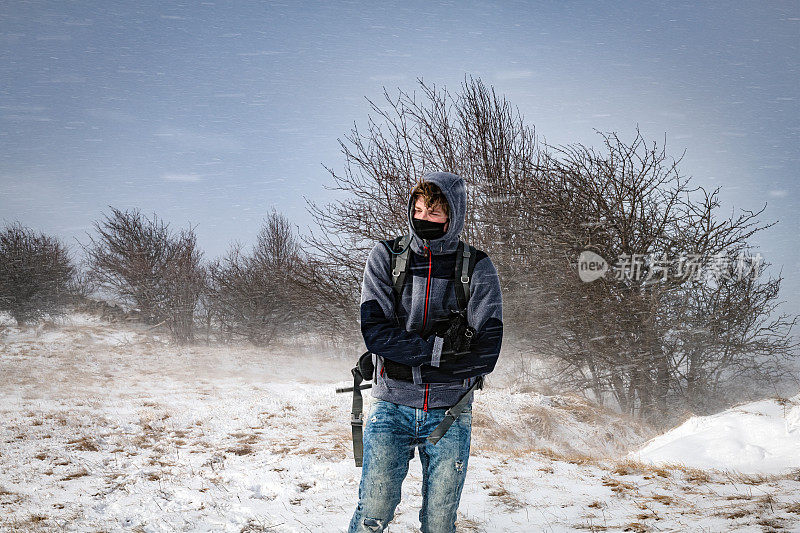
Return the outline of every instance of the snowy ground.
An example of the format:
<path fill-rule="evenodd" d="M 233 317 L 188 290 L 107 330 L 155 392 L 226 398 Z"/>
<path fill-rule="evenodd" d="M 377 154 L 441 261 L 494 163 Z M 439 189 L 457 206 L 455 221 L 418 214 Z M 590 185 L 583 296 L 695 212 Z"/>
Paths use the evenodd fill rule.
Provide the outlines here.
<path fill-rule="evenodd" d="M 346 382 L 348 361 L 308 348 L 264 350 L 199 346 L 181 349 L 139 328 L 106 324 L 86 315 L 74 315 L 59 323 L 21 330 L 6 320 L 0 327 L 0 530 L 43 531 L 268 531 L 272 532 L 345 531 L 355 505 L 360 470 L 353 465 L 349 432 L 349 396 L 334 394 L 334 386 Z M 678 434 L 658 436 L 636 423 L 572 397 L 546 397 L 507 385 L 500 378 L 477 396 L 474 412 L 473 448 L 458 521 L 459 531 L 800 531 L 800 469 L 764 474 L 652 465 L 624 458 L 647 442 L 682 447 L 684 456 L 668 455 L 668 460 L 686 464 L 687 445 Z M 404 487 L 403 499 L 388 532 L 417 531 L 421 475 L 418 458 L 414 460 Z"/>

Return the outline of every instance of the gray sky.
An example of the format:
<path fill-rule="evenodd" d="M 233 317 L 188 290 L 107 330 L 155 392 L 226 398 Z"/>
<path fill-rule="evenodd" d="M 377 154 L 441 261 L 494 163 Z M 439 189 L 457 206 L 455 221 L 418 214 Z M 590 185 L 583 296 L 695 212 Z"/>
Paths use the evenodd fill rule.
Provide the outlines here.
<path fill-rule="evenodd" d="M 275 206 L 305 231 L 310 222 L 302 195 L 325 202 L 329 177 L 320 164 L 342 169 L 337 139 L 367 118 L 366 98 L 379 99 L 383 88 L 414 90 L 416 77 L 456 90 L 466 74 L 477 76 L 507 97 L 550 144 L 600 143 L 594 129 L 618 132 L 624 140 L 632 140 L 637 124 L 647 139 L 662 141 L 666 133 L 668 152 L 676 157 L 687 150 L 680 169 L 698 185 L 722 188 L 723 213 L 768 205 L 762 220 L 780 222 L 756 240 L 762 255 L 784 273 L 787 310 L 800 313 L 798 174 L 800 132 L 799 80 L 800 6 L 798 2 L 598 2 L 288 2 L 5 2 L 0 12 L 0 222 L 16 221 L 75 243 L 110 206 L 159 214 L 177 228 L 195 224 L 199 242 L 209 259 L 223 254 L 231 241 L 253 242 L 264 215 Z"/>

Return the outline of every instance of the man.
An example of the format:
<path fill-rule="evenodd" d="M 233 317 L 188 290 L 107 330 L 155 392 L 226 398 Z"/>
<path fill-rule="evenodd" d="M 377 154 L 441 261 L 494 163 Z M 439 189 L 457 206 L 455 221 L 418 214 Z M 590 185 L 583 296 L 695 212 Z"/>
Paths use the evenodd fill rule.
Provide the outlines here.
<path fill-rule="evenodd" d="M 375 378 L 372 394 L 375 399 L 364 426 L 363 466 L 358 505 L 350 524 L 350 533 L 382 531 L 392 519 L 401 497 L 401 485 L 407 473 L 410 460 L 418 447 L 423 472 L 422 505 L 419 515 L 422 533 L 454 532 L 457 512 L 468 464 L 472 417 L 471 392 L 467 407 L 435 446 L 426 442 L 428 436 L 444 417 L 446 410 L 457 403 L 476 380 L 494 369 L 500 350 L 503 330 L 501 290 L 496 270 L 488 256 L 478 249 L 469 286 L 466 322 L 471 329 L 471 342 L 466 350 L 453 348 L 461 345 L 455 335 L 464 335 L 464 329 L 458 327 L 456 285 L 462 278 L 455 275 L 459 237 L 464 225 L 466 206 L 466 191 L 463 179 L 453 173 L 438 172 L 426 174 L 412 192 L 408 202 L 408 228 L 411 235 L 408 272 L 399 299 L 394 294 L 391 267 L 392 240 L 380 242 L 370 252 L 364 274 L 361 299 L 361 328 L 367 349 L 374 354 Z"/>

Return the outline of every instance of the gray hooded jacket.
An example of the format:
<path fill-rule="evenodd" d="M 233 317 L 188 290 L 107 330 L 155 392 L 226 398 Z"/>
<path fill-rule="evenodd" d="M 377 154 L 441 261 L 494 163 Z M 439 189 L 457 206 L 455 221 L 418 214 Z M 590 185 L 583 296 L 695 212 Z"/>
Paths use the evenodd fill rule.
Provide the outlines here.
<path fill-rule="evenodd" d="M 456 252 L 466 213 L 466 191 L 463 179 L 453 173 L 437 172 L 424 175 L 423 179 L 435 184 L 441 189 L 449 204 L 449 226 L 444 236 L 430 241 L 424 240 L 413 231 L 413 208 L 411 194 L 408 200 L 408 229 L 412 237 L 409 256 L 409 268 L 400 299 L 395 298 L 391 274 L 391 240 L 378 242 L 370 252 L 364 272 L 361 295 L 361 330 L 367 349 L 375 355 L 376 375 L 372 393 L 374 397 L 395 403 L 423 409 L 449 407 L 455 404 L 477 377 L 490 373 L 494 368 L 500 351 L 503 331 L 501 290 L 497 273 L 489 257 L 478 249 L 470 287 L 467 322 L 477 330 L 469 353 L 461 356 L 457 361 L 439 360 L 439 353 L 434 356 L 435 328 L 448 318 L 449 311 L 458 309 L 454 280 Z"/>

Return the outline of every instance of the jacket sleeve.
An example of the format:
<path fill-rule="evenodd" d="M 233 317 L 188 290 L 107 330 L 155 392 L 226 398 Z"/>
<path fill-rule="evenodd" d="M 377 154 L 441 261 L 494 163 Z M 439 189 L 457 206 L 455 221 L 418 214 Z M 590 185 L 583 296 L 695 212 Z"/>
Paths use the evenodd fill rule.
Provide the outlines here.
<path fill-rule="evenodd" d="M 448 375 L 460 379 L 464 379 L 488 374 L 494 370 L 500 352 L 503 333 L 502 310 L 502 297 L 498 274 L 489 257 L 485 255 L 476 263 L 470 286 L 470 297 L 467 309 L 467 320 L 476 330 L 469 352 L 454 360 L 447 360 L 440 368 L 439 373 L 431 374 L 431 380 L 439 381 Z"/>
<path fill-rule="evenodd" d="M 390 268 L 391 263 L 388 248 L 380 241 L 371 251 L 366 264 L 362 283 L 360 313 L 361 317 L 361 329 L 366 347 L 370 352 L 398 363 L 415 366 L 430 362 L 433 349 L 434 337 L 425 340 L 417 332 L 410 332 L 401 327 L 391 318 L 394 314 L 394 296 Z"/>
<path fill-rule="evenodd" d="M 468 358 L 474 365 L 468 375 L 472 376 L 483 375 L 493 371 L 500 353 L 503 334 L 502 295 L 498 274 L 490 259 L 487 255 L 480 262 L 476 264 L 470 289 L 470 298 L 467 311 L 468 323 L 474 326 L 477 334 L 473 340 Z"/>

